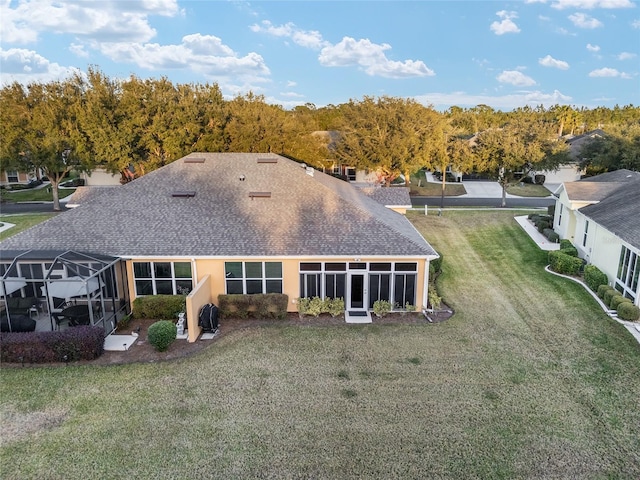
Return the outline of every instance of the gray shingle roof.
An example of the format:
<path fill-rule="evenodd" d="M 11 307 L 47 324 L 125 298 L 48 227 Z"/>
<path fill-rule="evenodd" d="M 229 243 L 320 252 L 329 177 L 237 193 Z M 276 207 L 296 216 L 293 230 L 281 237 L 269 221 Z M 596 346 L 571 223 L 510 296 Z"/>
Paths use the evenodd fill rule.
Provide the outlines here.
<path fill-rule="evenodd" d="M 633 246 L 640 249 L 640 176 L 633 181 L 622 183 L 618 188 L 597 204 L 586 206 L 580 209 L 580 212 Z"/>
<path fill-rule="evenodd" d="M 297 163 L 273 154 L 196 153 L 188 156 L 113 190 L 112 194 L 97 195 L 72 210 L 56 216 L 0 243 L 0 250 L 23 249 L 69 249 L 120 256 L 344 256 L 421 256 L 436 255 L 435 251 L 406 218 L 364 195 L 347 183 L 317 171 L 311 176 Z M 196 196 L 188 198 L 171 196 L 175 191 L 194 191 Z M 270 192 L 270 198 L 251 198 L 249 192 Z M 204 163 L 186 163 L 189 158 L 205 158 Z M 277 159 L 277 163 L 258 163 L 263 158 Z"/>
<path fill-rule="evenodd" d="M 375 186 L 369 187 L 358 187 L 362 193 L 369 197 L 386 206 L 411 206 L 411 200 L 408 187 L 387 187 Z"/>
<path fill-rule="evenodd" d="M 567 182 L 563 184 L 568 197 L 572 201 L 595 202 L 601 201 L 603 199 L 612 192 L 619 188 L 621 184 L 617 182 L 585 182 L 580 181 L 576 182 Z"/>
<path fill-rule="evenodd" d="M 624 182 L 633 181 L 638 178 L 640 178 L 640 173 L 625 169 L 614 170 L 616 171 L 607 172 L 603 173 L 596 176 L 583 178 L 577 182 L 581 183 L 602 182 Z"/>

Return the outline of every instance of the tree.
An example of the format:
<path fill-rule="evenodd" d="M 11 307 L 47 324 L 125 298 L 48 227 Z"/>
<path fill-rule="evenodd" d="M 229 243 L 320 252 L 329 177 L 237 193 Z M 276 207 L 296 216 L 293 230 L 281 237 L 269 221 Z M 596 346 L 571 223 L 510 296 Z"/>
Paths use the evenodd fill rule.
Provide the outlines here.
<path fill-rule="evenodd" d="M 490 174 L 497 179 L 502 189 L 502 207 L 506 206 L 506 189 L 511 184 L 535 170 L 549 170 L 569 161 L 566 145 L 557 139 L 554 133 L 554 125 L 536 116 L 526 118 L 521 116 L 513 118 L 501 128 L 487 130 L 477 135 L 474 151 L 476 170 Z"/>
<path fill-rule="evenodd" d="M 342 107 L 343 114 L 340 139 L 336 145 L 335 156 L 343 163 L 357 168 L 378 170 L 388 185 L 401 174 L 405 176 L 405 181 L 409 181 L 410 174 L 423 166 L 425 157 L 422 151 L 425 128 L 421 124 L 425 107 L 415 101 L 388 97 L 377 98 L 365 97 L 361 102 L 351 101 Z"/>
<path fill-rule="evenodd" d="M 579 158 L 581 158 L 580 167 L 586 169 L 598 171 L 610 171 L 620 169 L 627 169 L 636 171 L 640 171 L 640 122 L 627 125 L 613 125 L 608 128 L 607 134 L 603 137 L 598 137 L 586 142 L 580 151 Z"/>
<path fill-rule="evenodd" d="M 86 139 L 80 127 L 78 116 L 83 107 L 83 82 L 79 74 L 63 82 L 33 83 L 24 88 L 14 84 L 3 90 L 2 101 L 2 111 L 6 107 L 14 110 L 7 117 L 8 125 L 3 122 L 2 133 L 7 142 L 3 138 L 2 157 L 9 164 L 22 171 L 40 170 L 50 179 L 53 197 L 53 210 L 60 210 L 58 186 L 71 170 L 85 170 L 90 162 Z"/>

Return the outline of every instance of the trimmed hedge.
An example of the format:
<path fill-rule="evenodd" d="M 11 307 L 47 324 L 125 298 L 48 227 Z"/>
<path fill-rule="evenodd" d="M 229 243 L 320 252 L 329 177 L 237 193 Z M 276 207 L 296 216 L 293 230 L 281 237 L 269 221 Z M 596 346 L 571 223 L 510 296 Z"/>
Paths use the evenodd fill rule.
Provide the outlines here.
<path fill-rule="evenodd" d="M 218 295 L 218 302 L 219 313 L 221 317 L 258 318 L 285 319 L 287 314 L 288 298 L 287 294 L 268 293 L 270 294 L 251 294 L 247 295 L 239 294 Z"/>
<path fill-rule="evenodd" d="M 323 313 L 328 313 L 334 318 L 344 314 L 345 308 L 345 303 L 343 297 L 322 299 L 316 296 L 314 297 L 302 297 L 297 299 L 299 316 L 309 315 L 317 317 Z"/>
<path fill-rule="evenodd" d="M 615 289 L 607 284 L 601 284 L 597 289 L 597 294 L 600 299 L 604 300 L 604 296 L 606 292 L 611 290 L 615 290 Z"/>
<path fill-rule="evenodd" d="M 622 296 L 621 293 L 616 290 L 612 288 L 611 290 L 607 290 L 604 294 L 603 301 L 605 305 L 609 306 L 611 302 L 611 299 L 615 296 Z"/>
<path fill-rule="evenodd" d="M 558 234 L 551 228 L 545 228 L 542 233 L 548 240 L 554 243 L 558 243 L 560 238 Z"/>
<path fill-rule="evenodd" d="M 163 320 L 156 322 L 149 326 L 147 334 L 149 343 L 158 351 L 162 352 L 167 350 L 170 345 L 176 340 L 177 334 L 177 328 L 176 324 L 169 320 Z"/>
<path fill-rule="evenodd" d="M 620 304 L 625 302 L 632 303 L 632 301 L 628 298 L 627 298 L 622 295 L 615 295 L 613 296 L 612 296 L 609 304 L 609 308 L 613 310 L 617 310 Z"/>
<path fill-rule="evenodd" d="M 566 254 L 574 257 L 578 257 L 578 253 L 577 248 L 568 240 L 564 239 L 560 241 L 560 251 L 561 251 Z"/>
<path fill-rule="evenodd" d="M 133 303 L 132 317 L 138 319 L 160 319 L 177 321 L 178 313 L 185 312 L 186 306 L 186 297 L 183 295 L 151 295 L 136 298 Z"/>
<path fill-rule="evenodd" d="M 583 266 L 583 260 L 579 258 L 569 255 L 560 250 L 561 251 L 549 251 L 548 257 L 550 268 L 555 272 L 568 275 L 578 275 Z"/>
<path fill-rule="evenodd" d="M 584 280 L 587 285 L 592 291 L 596 292 L 601 285 L 608 285 L 608 278 L 604 272 L 594 265 L 590 264 L 585 266 L 584 271 Z"/>
<path fill-rule="evenodd" d="M 623 302 L 618 305 L 617 314 L 620 319 L 630 321 L 637 321 L 640 317 L 640 308 L 636 306 L 630 302 Z"/>
<path fill-rule="evenodd" d="M 90 326 L 78 326 L 61 331 L 44 332 L 10 333 L 0 334 L 0 358 L 2 362 L 15 363 L 44 363 L 85 360 L 91 360 L 100 357 L 104 350 L 105 333 L 102 327 Z"/>

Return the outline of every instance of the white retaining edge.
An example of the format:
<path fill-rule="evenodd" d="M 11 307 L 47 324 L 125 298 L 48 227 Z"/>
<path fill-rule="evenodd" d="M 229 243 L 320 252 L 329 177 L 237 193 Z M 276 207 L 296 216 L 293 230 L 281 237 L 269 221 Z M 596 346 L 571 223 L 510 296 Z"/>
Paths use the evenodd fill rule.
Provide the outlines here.
<path fill-rule="evenodd" d="M 588 293 L 595 299 L 607 315 L 621 324 L 633 335 L 636 340 L 640 343 L 640 329 L 638 328 L 638 324 L 619 319 L 615 310 L 609 309 L 595 293 L 582 281 L 573 277 L 558 273 L 550 269 L 550 265 L 547 265 L 544 270 L 554 275 L 571 280 L 583 286 Z"/>

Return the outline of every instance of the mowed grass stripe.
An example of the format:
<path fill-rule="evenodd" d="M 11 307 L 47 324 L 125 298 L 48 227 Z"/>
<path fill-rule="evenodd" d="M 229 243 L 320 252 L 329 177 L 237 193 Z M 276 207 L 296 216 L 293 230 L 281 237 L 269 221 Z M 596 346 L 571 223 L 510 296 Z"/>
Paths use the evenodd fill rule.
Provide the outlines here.
<path fill-rule="evenodd" d="M 28 421 L 46 412 L 54 421 L 2 443 L 3 478 L 457 478 L 640 478 L 637 399 L 640 395 L 638 371 L 640 349 L 619 326 L 590 306 L 587 295 L 569 282 L 540 271 L 545 261 L 507 212 L 446 214 L 442 217 L 410 216 L 445 258 L 444 273 L 439 279 L 441 292 L 457 313 L 448 323 L 410 326 L 270 327 L 229 333 L 195 357 L 169 363 L 101 368 L 89 367 L 6 369 L 1 370 L 0 407 L 4 419 Z"/>

